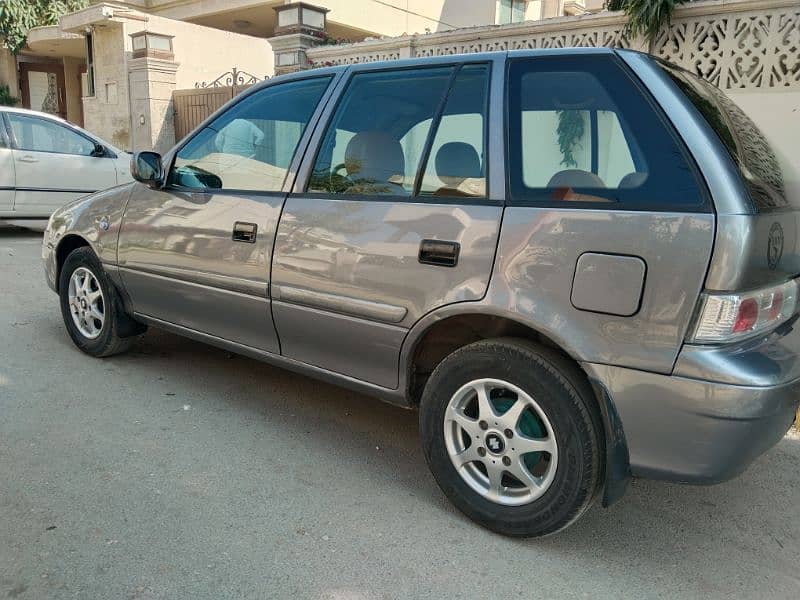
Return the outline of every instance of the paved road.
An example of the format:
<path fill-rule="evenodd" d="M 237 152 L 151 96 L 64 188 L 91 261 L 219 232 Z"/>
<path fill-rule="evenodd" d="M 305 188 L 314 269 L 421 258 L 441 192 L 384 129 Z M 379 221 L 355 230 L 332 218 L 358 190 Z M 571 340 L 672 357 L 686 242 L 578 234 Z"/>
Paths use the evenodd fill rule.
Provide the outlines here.
<path fill-rule="evenodd" d="M 118 599 L 328 598 L 338 600 L 385 598 L 687 598 L 800 598 L 800 438 L 787 437 L 739 479 L 717 487 L 699 488 L 638 481 L 621 502 L 607 510 L 597 507 L 564 534 L 541 541 L 507 539 L 478 528 L 454 510 L 434 484 L 417 445 L 416 414 L 153 329 L 130 354 L 105 360 L 90 359 L 73 348 L 62 326 L 55 296 L 46 288 L 38 261 L 40 234 L 0 228 L 0 597 Z"/>

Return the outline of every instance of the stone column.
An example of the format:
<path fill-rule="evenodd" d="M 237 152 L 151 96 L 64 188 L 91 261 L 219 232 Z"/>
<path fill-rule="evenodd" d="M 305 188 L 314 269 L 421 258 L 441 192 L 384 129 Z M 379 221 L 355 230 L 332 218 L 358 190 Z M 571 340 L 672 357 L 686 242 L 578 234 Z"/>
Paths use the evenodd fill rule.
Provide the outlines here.
<path fill-rule="evenodd" d="M 133 151 L 144 150 L 153 150 L 163 154 L 175 144 L 174 113 L 172 94 L 176 87 L 176 75 L 179 63 L 169 60 L 145 56 L 129 60 L 130 101 L 131 105 L 132 134 L 131 147 Z"/>
<path fill-rule="evenodd" d="M 326 15 L 328 9 L 309 4 L 305 2 L 289 2 L 273 8 L 276 13 L 277 25 L 274 30 L 275 36 L 268 39 L 274 51 L 274 67 L 276 75 L 302 70 L 312 67 L 305 52 L 327 38 L 326 25 Z"/>
<path fill-rule="evenodd" d="M 293 33 L 284 35 L 268 38 L 274 53 L 274 67 L 275 75 L 279 75 L 309 68 L 310 66 L 306 51 L 316 45 L 319 39 L 313 36 L 301 33 Z"/>

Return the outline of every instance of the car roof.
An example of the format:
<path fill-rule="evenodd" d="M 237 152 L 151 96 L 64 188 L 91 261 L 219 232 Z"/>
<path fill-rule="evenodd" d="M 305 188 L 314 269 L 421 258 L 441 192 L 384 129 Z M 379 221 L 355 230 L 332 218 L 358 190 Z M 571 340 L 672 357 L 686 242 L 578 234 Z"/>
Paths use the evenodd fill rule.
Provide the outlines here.
<path fill-rule="evenodd" d="M 88 137 L 101 143 L 119 156 L 126 153 L 105 140 L 99 136 L 84 129 L 56 115 L 49 113 L 22 108 L 5 106 L 0 106 L 0 112 L 13 113 L 34 116 L 52 121 L 69 128 L 77 131 Z"/>
<path fill-rule="evenodd" d="M 377 70 L 441 64 L 450 64 L 464 62 L 477 62 L 495 60 L 506 57 L 510 58 L 539 56 L 588 55 L 608 55 L 616 53 L 617 49 L 602 47 L 569 47 L 565 48 L 551 48 L 527 49 L 473 53 L 447 54 L 432 56 L 353 63 L 330 66 L 323 66 L 276 76 L 255 85 L 247 92 L 256 91 L 273 83 L 296 80 L 319 76 L 332 75 L 349 70 Z"/>

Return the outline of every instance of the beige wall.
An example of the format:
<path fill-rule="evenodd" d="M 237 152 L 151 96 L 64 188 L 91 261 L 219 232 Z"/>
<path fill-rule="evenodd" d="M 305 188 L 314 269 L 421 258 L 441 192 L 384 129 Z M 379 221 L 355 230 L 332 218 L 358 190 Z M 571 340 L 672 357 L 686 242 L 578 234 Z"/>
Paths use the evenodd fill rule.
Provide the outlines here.
<path fill-rule="evenodd" d="M 377 2 L 370 0 L 312 0 L 311 4 L 329 9 L 328 20 L 373 34 L 393 36 L 405 33 L 422 33 L 427 29 L 433 32 L 478 25 L 494 24 L 497 0 L 384 0 Z M 172 0 L 153 0 L 148 2 L 146 10 L 165 17 L 184 20 L 231 11 L 251 9 L 257 7 L 270 11 L 272 7 L 284 3 L 276 0 L 196 0 L 185 2 L 176 2 Z M 142 0 L 127 3 L 142 9 Z"/>
<path fill-rule="evenodd" d="M 327 16 L 329 20 L 384 35 L 393 36 L 409 33 L 424 33 L 427 28 L 432 32 L 479 25 L 494 24 L 495 18 L 496 0 L 386 0 L 385 4 L 364 0 L 325 0 L 313 3 L 331 9 Z"/>
<path fill-rule="evenodd" d="M 800 90 L 738 91 L 727 91 L 728 94 L 760 128 L 767 138 L 776 154 L 782 168 L 787 195 L 796 205 L 800 205 L 800 143 Z"/>
<path fill-rule="evenodd" d="M 96 96 L 83 99 L 85 127 L 124 150 L 156 149 L 164 152 L 173 144 L 171 94 L 174 89 L 193 88 L 198 83 L 211 81 L 234 67 L 260 77 L 273 75 L 273 52 L 267 40 L 204 27 L 149 14 L 145 19 L 127 19 L 123 22 L 108 22 L 94 29 Z M 146 68 L 132 59 L 131 34 L 144 30 L 173 36 L 174 61 L 177 69 L 156 62 Z M 130 74 L 133 65 L 135 75 Z"/>
<path fill-rule="evenodd" d="M 64 70 L 67 120 L 73 123 L 81 124 L 81 98 L 82 92 L 80 84 L 80 67 L 86 63 L 83 59 L 79 59 L 68 57 L 64 59 Z"/>
<path fill-rule="evenodd" d="M 18 78 L 16 64 L 16 59 L 10 51 L 4 48 L 0 47 L 0 84 L 8 85 L 12 95 L 16 97 L 20 96 L 18 84 Z"/>
<path fill-rule="evenodd" d="M 105 139 L 123 150 L 129 150 L 131 140 L 129 102 L 127 74 L 127 57 L 130 50 L 130 40 L 125 34 L 125 24 L 110 22 L 94 29 L 94 42 L 95 70 L 95 96 L 83 98 L 84 116 L 84 128 Z"/>
<path fill-rule="evenodd" d="M 131 21 L 128 25 L 128 33 L 144 30 L 173 35 L 173 48 L 175 55 L 175 61 L 179 63 L 176 82 L 178 89 L 194 87 L 197 82 L 209 82 L 234 67 L 260 77 L 271 76 L 274 72 L 274 58 L 271 46 L 267 40 L 210 28 L 158 16 L 150 15 L 146 23 L 138 25 Z"/>

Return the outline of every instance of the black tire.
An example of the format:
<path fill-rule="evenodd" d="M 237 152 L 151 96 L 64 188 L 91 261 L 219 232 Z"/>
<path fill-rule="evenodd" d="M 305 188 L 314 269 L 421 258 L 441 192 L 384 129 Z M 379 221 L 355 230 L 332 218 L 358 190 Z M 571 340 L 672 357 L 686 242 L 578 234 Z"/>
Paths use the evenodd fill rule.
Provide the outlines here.
<path fill-rule="evenodd" d="M 590 507 L 602 484 L 604 438 L 601 415 L 588 382 L 577 366 L 558 352 L 523 340 L 511 339 L 496 339 L 476 342 L 453 352 L 438 365 L 426 384 L 420 406 L 420 429 L 425 457 L 438 485 L 455 506 L 469 517 L 490 530 L 509 536 L 530 537 L 549 535 L 562 530 L 577 520 Z M 512 384 L 529 394 L 545 413 L 553 428 L 558 449 L 558 459 L 552 483 L 542 495 L 526 504 L 510 506 L 489 500 L 468 485 L 451 462 L 445 442 L 444 426 L 445 412 L 452 397 L 465 384 L 480 378 L 500 379 Z"/>
<path fill-rule="evenodd" d="M 95 357 L 106 357 L 126 351 L 134 342 L 137 336 L 147 330 L 144 325 L 135 321 L 125 313 L 118 293 L 92 249 L 88 247 L 80 247 L 70 253 L 62 266 L 59 278 L 59 292 L 61 312 L 68 334 L 76 346 L 85 353 Z M 74 323 L 69 304 L 69 286 L 72 275 L 79 268 L 88 269 L 96 279 L 102 292 L 103 304 L 105 316 L 99 335 L 92 339 L 83 334 Z"/>

